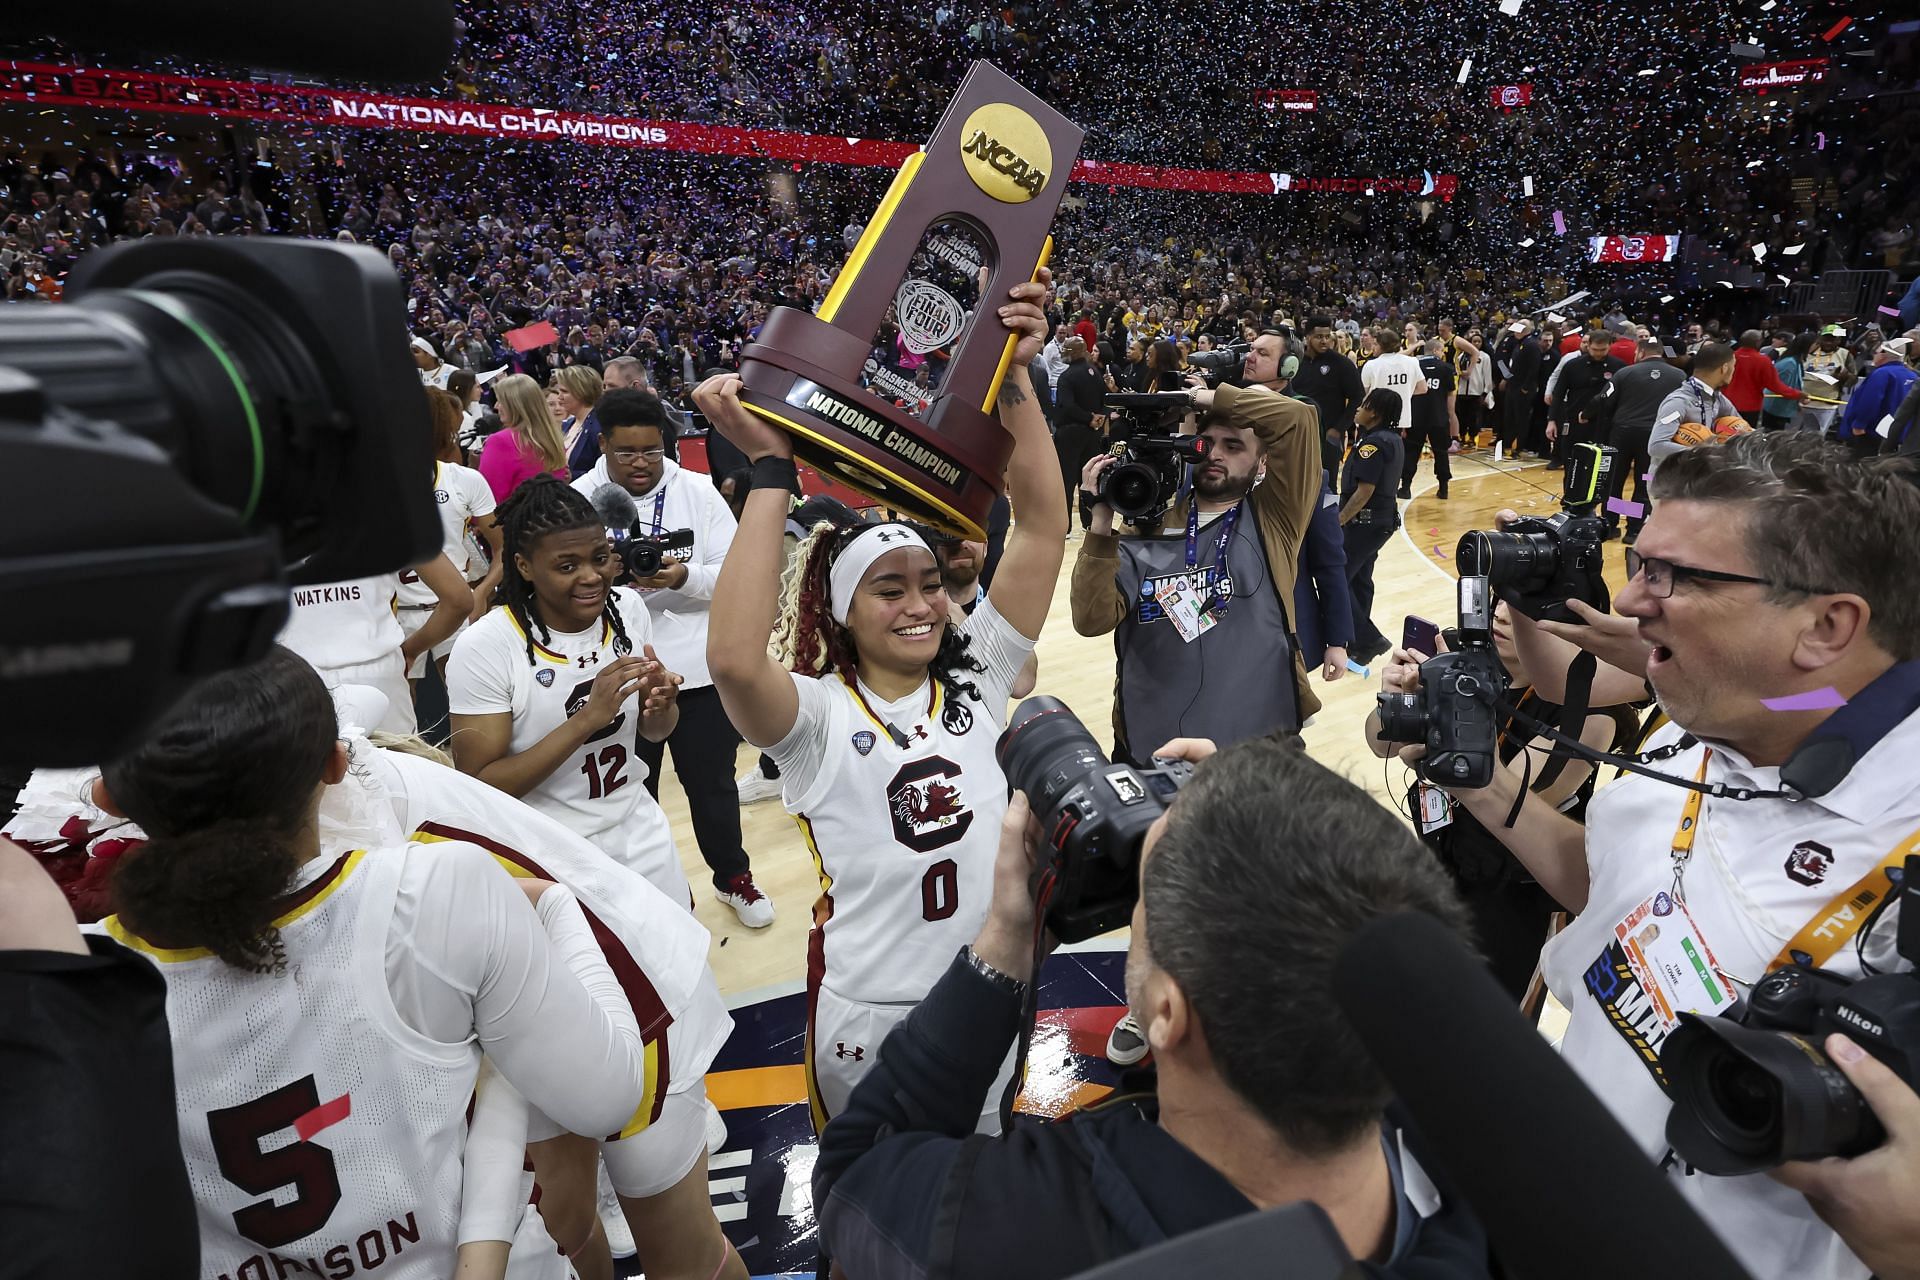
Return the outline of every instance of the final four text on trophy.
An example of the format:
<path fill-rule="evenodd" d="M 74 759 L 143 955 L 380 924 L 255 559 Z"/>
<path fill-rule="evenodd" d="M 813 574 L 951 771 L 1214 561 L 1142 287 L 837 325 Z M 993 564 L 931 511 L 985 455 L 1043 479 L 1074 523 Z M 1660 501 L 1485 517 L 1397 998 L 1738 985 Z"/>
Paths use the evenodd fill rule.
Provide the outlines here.
<path fill-rule="evenodd" d="M 996 316 L 1011 287 L 1034 278 L 1051 253 L 1050 229 L 1085 133 L 995 67 L 976 61 L 925 148 L 907 157 L 816 314 L 776 307 L 741 358 L 742 404 L 791 434 L 797 455 L 823 473 L 901 513 L 971 539 L 982 539 L 989 509 L 1000 491 L 1013 440 L 992 415 L 1016 342 Z"/>

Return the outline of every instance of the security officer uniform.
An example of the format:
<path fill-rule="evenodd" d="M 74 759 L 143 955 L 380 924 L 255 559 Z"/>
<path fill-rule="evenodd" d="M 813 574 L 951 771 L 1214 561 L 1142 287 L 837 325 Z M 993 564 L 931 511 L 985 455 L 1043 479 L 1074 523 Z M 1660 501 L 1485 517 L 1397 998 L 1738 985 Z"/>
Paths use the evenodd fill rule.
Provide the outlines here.
<path fill-rule="evenodd" d="M 1370 483 L 1375 487 L 1364 508 L 1343 525 L 1349 585 L 1355 626 L 1355 650 L 1360 653 L 1381 653 L 1389 643 L 1369 617 L 1374 595 L 1373 568 L 1379 551 L 1401 523 L 1394 491 L 1401 475 L 1404 446 L 1397 428 L 1380 424 L 1363 436 L 1347 459 L 1341 482 L 1342 507 L 1360 485 Z"/>

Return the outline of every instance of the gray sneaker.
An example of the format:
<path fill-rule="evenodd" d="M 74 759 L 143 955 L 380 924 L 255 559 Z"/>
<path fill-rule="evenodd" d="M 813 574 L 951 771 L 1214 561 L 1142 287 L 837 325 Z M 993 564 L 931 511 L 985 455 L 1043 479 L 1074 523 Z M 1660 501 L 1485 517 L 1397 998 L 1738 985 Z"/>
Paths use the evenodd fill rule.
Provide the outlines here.
<path fill-rule="evenodd" d="M 1148 1046 L 1141 1029 L 1132 1014 L 1128 1012 L 1116 1024 L 1110 1033 L 1106 1048 L 1106 1058 L 1116 1066 L 1129 1067 L 1140 1063 L 1148 1054 Z"/>

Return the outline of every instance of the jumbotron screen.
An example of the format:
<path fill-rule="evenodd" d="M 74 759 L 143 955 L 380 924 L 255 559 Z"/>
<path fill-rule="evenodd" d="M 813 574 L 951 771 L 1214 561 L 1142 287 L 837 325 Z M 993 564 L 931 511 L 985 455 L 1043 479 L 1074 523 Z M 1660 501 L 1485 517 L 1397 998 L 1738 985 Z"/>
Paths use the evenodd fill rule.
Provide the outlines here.
<path fill-rule="evenodd" d="M 1680 246 L 1680 236 L 1676 234 L 1643 234 L 1594 236 L 1589 238 L 1588 261 L 1595 263 L 1630 265 L 1670 261 L 1676 257 Z"/>

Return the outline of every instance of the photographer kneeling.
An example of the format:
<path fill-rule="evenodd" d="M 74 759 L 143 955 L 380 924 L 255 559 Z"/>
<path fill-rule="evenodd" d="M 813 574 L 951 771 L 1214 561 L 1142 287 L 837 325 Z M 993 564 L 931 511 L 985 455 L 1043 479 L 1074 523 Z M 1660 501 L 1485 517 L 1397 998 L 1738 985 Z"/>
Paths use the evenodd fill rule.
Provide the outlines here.
<path fill-rule="evenodd" d="M 1208 413 L 1198 432 L 1207 452 L 1191 471 L 1191 493 L 1164 506 L 1164 524 L 1185 533 L 1161 536 L 1161 519 L 1148 520 L 1137 536 L 1117 536 L 1101 478 L 1118 463 L 1113 453 L 1094 458 L 1083 471 L 1082 491 L 1094 499 L 1093 521 L 1074 564 L 1071 589 L 1072 618 L 1077 633 L 1090 637 L 1117 630 L 1116 757 L 1145 765 L 1144 749 L 1180 736 L 1204 736 L 1224 745 L 1275 732 L 1294 730 L 1321 705 L 1309 687 L 1291 615 L 1300 549 L 1318 500 L 1321 480 L 1317 412 L 1312 403 L 1258 386 L 1190 390 L 1191 405 Z M 1250 356 L 1247 376 L 1259 376 L 1266 367 Z"/>
<path fill-rule="evenodd" d="M 1374 918 L 1419 909 L 1460 928 L 1462 913 L 1443 876 L 1394 817 L 1357 788 L 1283 743 L 1264 738 L 1224 750 L 1204 763 L 1144 838 L 1127 970 L 1128 999 L 1158 1058 L 1158 1097 L 1123 1096 L 1055 1123 L 1022 1122 L 1001 1139 L 968 1137 L 1015 1037 L 1033 961 L 1036 920 L 1030 883 L 1037 825 L 1017 792 L 1003 823 L 990 912 L 979 936 L 881 1047 L 878 1062 L 822 1136 L 813 1187 L 824 1245 L 847 1275 L 864 1280 L 929 1275 L 1049 1280 L 1258 1209 L 1306 1200 L 1321 1206 L 1351 1253 L 1387 1275 L 1487 1276 L 1486 1243 L 1477 1222 L 1415 1163 L 1418 1140 L 1395 1123 L 1385 1082 L 1333 1001 L 1329 973 L 1345 941 Z"/>
<path fill-rule="evenodd" d="M 1562 1053 L 1755 1277 L 1863 1278 L 1868 1270 L 1800 1195 L 1757 1173 L 1711 1177 L 1693 1164 L 1754 1171 L 1824 1151 L 1844 1133 L 1870 1134 L 1830 1076 L 1811 1088 L 1776 1078 L 1825 1066 L 1811 1037 L 1762 1074 L 1735 1050 L 1717 1078 L 1677 1069 L 1678 1011 L 1727 1029 L 1735 992 L 1750 992 L 1768 973 L 1820 967 L 1844 982 L 1895 968 L 1893 916 L 1868 929 L 1871 904 L 1886 900 L 1904 856 L 1920 839 L 1920 595 L 1920 490 L 1907 463 L 1861 461 L 1806 433 L 1747 434 L 1667 457 L 1652 479 L 1656 505 L 1627 561 L 1631 579 L 1614 603 L 1648 645 L 1644 675 L 1671 721 L 1646 740 L 1652 769 L 1670 780 L 1628 775 L 1595 795 L 1584 826 L 1521 794 L 1515 777 L 1499 771 L 1486 789 L 1453 792 L 1576 917 L 1542 957 L 1549 986 L 1571 1012 Z M 1745 1113 L 1684 1154 L 1669 1149 L 1669 1116 L 1698 1119 L 1704 1104 L 1743 1081 L 1752 1088 L 1729 1103 Z M 1911 1028 L 1887 1018 L 1878 1052 L 1895 1055 Z"/>

